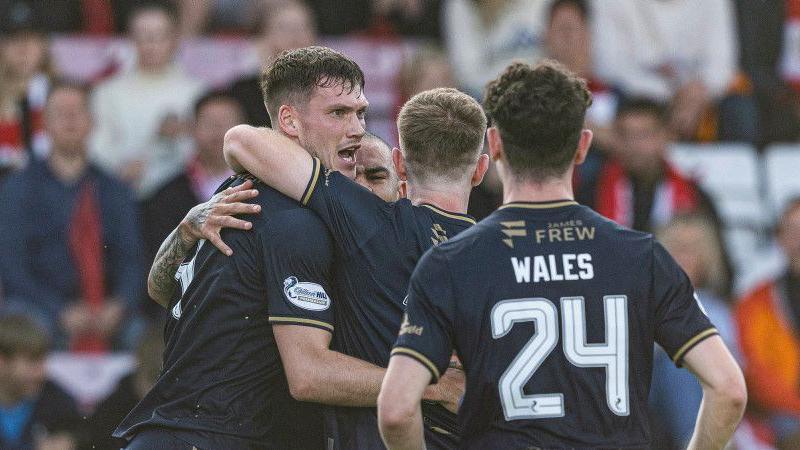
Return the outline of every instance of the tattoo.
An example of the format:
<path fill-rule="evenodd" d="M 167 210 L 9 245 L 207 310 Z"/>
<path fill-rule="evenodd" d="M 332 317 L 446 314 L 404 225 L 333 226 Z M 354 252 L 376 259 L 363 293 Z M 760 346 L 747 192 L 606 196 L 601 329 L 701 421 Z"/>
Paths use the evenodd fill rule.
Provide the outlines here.
<path fill-rule="evenodd" d="M 186 257 L 193 246 L 194 242 L 186 240 L 182 235 L 177 227 L 167 238 L 162 244 L 156 256 L 150 271 L 148 279 L 148 291 L 152 299 L 164 307 L 168 307 L 171 298 L 177 285 L 177 282 L 174 277 L 177 270 Z"/>

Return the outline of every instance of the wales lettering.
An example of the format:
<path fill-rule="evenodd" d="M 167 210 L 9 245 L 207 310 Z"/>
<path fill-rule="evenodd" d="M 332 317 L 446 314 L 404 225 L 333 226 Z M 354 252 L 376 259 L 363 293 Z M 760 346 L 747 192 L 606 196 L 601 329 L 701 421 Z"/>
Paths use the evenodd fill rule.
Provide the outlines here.
<path fill-rule="evenodd" d="M 591 254 L 586 253 L 577 254 L 545 255 L 527 256 L 523 258 L 512 257 L 511 262 L 517 283 L 534 283 L 556 281 L 588 280 L 594 278 L 594 271 Z"/>

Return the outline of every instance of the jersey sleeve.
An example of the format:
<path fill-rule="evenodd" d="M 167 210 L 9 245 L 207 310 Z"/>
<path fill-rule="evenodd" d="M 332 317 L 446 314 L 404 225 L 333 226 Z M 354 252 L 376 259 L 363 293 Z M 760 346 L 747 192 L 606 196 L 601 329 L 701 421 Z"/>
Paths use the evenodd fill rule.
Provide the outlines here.
<path fill-rule="evenodd" d="M 689 350 L 702 341 L 718 333 L 706 314 L 694 290 L 688 277 L 663 247 L 658 243 L 654 241 L 653 256 L 653 284 L 655 304 L 655 340 L 667 353 L 679 368 L 682 364 L 683 358 Z"/>
<path fill-rule="evenodd" d="M 373 193 L 338 172 L 332 171 L 322 166 L 318 158 L 313 158 L 314 164 L 311 178 L 301 199 L 301 203 L 316 212 L 328 227 L 335 240 L 337 246 L 348 255 L 352 253 L 382 229 L 381 224 L 392 204 L 384 201 Z"/>
<path fill-rule="evenodd" d="M 269 316 L 269 322 L 274 325 L 287 324 L 315 327 L 333 332 L 334 327 L 333 300 L 330 295 L 330 270 L 333 260 L 333 250 L 330 236 L 326 228 L 312 211 L 299 208 L 278 213 L 277 220 L 271 221 L 268 232 L 262 235 L 264 252 L 264 271 L 266 280 Z"/>
<path fill-rule="evenodd" d="M 432 374 L 432 382 L 436 382 L 449 365 L 453 347 L 453 328 L 456 300 L 453 296 L 452 280 L 445 261 L 434 248 L 423 256 L 412 275 L 406 303 L 406 311 L 399 332 L 398 338 L 392 351 L 392 355 L 403 355 L 415 359 L 427 368 Z"/>

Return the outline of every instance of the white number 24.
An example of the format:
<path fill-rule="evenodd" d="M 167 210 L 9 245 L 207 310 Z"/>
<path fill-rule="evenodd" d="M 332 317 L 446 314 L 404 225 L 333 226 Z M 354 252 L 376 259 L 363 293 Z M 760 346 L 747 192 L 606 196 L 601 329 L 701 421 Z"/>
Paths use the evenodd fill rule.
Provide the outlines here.
<path fill-rule="evenodd" d="M 551 352 L 556 348 L 559 336 L 557 308 L 550 300 L 543 298 L 522 298 L 500 301 L 493 307 L 491 315 L 492 334 L 494 339 L 500 339 L 508 333 L 516 322 L 535 322 L 535 333 L 501 376 L 499 383 L 499 393 L 506 420 L 533 419 L 563 417 L 565 413 L 563 394 L 557 393 L 526 395 L 522 389 Z M 587 344 L 584 297 L 561 297 L 563 340 L 563 351 L 568 361 L 577 367 L 604 367 L 606 375 L 606 398 L 609 409 L 618 416 L 630 415 L 628 375 L 628 338 L 627 297 L 622 295 L 604 296 L 606 342 Z"/>

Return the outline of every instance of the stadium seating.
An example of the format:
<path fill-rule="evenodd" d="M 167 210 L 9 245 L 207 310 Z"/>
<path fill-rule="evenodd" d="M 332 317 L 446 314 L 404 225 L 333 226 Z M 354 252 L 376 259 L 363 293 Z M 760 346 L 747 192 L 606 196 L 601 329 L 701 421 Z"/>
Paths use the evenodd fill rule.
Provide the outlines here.
<path fill-rule="evenodd" d="M 763 167 L 755 149 L 747 144 L 733 143 L 718 143 L 714 144 L 674 144 L 670 150 L 669 159 L 680 170 L 696 181 L 713 200 L 724 224 L 724 236 L 730 255 L 739 275 L 736 281 L 736 290 L 747 289 L 775 264 L 752 264 L 753 255 L 758 255 L 761 260 L 775 261 L 775 253 L 771 251 L 767 236 L 767 231 L 773 221 L 774 213 L 768 202 L 764 202 Z"/>
<path fill-rule="evenodd" d="M 766 191 L 770 200 L 770 205 L 776 215 L 780 213 L 786 201 L 794 197 L 800 196 L 800 144 L 777 144 L 769 147 L 764 154 L 764 162 L 767 175 L 763 178 L 766 184 Z"/>

